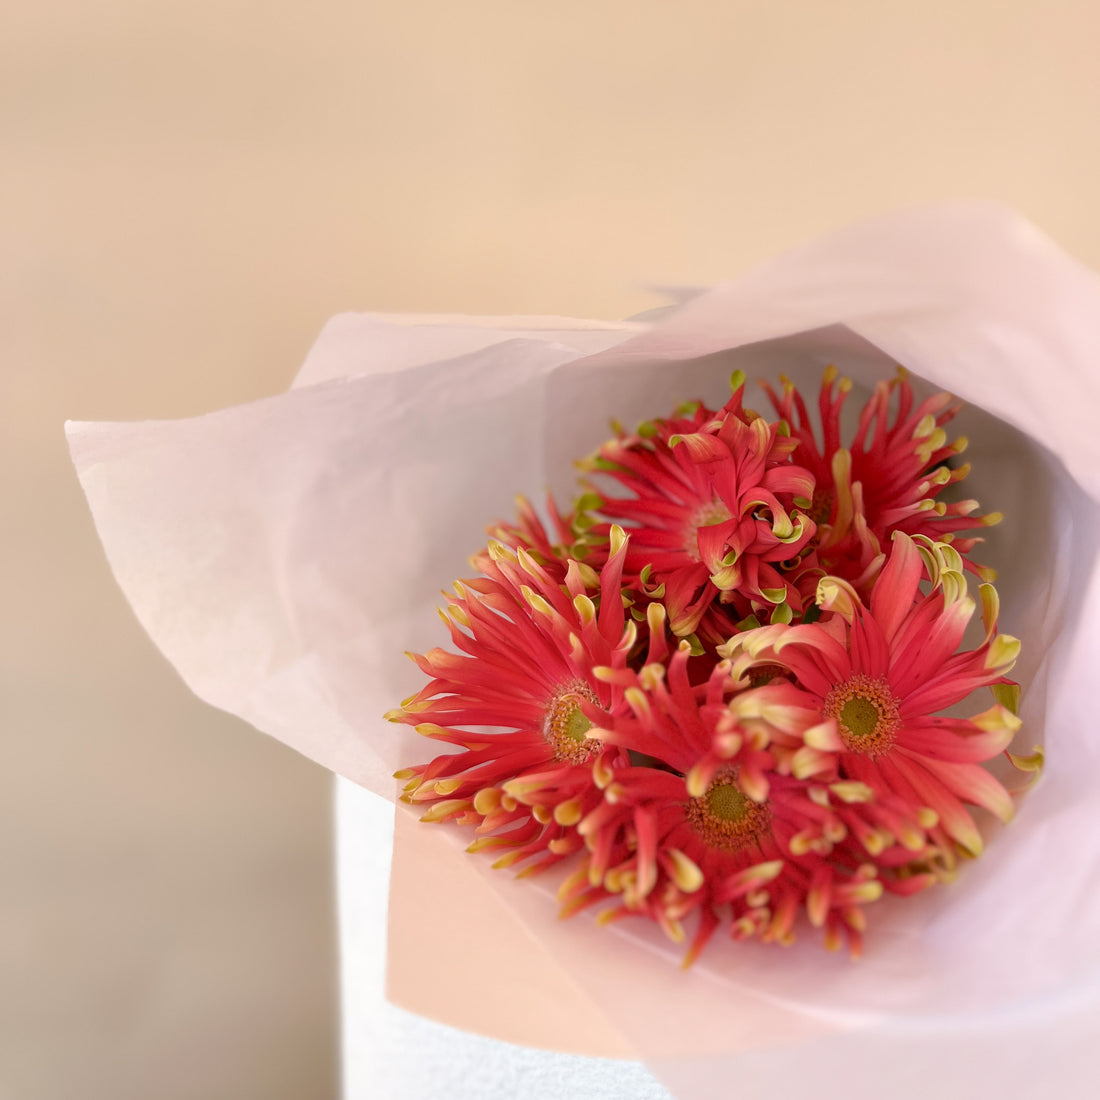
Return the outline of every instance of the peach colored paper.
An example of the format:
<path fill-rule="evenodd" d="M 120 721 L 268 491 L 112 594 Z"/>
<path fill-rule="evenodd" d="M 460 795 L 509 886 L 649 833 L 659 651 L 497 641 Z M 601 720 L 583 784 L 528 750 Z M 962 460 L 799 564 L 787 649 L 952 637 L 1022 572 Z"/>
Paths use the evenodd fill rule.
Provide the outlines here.
<path fill-rule="evenodd" d="M 762 377 L 780 370 L 811 386 L 828 360 L 867 383 L 900 361 L 928 383 L 967 399 L 974 496 L 1009 516 L 986 555 L 1002 569 L 1003 626 L 1024 638 L 1024 746 L 1046 739 L 1048 770 L 1017 816 L 955 884 L 873 913 L 866 958 L 856 967 L 807 941 L 784 953 L 757 946 L 712 952 L 686 977 L 650 929 L 600 931 L 584 920 L 557 922 L 545 888 L 516 882 L 459 853 L 447 829 L 424 839 L 398 826 L 391 926 L 414 905 L 407 870 L 426 876 L 466 858 L 461 908 L 485 914 L 483 930 L 522 923 L 553 970 L 585 999 L 584 1018 L 611 1022 L 603 1050 L 634 1049 L 678 1096 L 697 1098 L 736 1079 L 739 1096 L 796 1095 L 812 1081 L 816 1096 L 921 1095 L 928 1082 L 898 1078 L 896 1068 L 930 1042 L 939 1053 L 938 1081 L 975 1096 L 1002 1079 L 1006 1096 L 1041 1095 L 1024 1067 L 1027 1036 L 1042 1040 L 1045 1090 L 1076 1087 L 1090 1064 L 1089 1035 L 1100 1008 L 1100 734 L 1088 690 L 1100 660 L 1100 435 L 1100 291 L 1096 279 L 1007 210 L 962 202 L 880 218 L 817 241 L 686 303 L 665 318 L 620 327 L 542 319 L 499 320 L 338 318 L 327 327 L 290 394 L 183 423 L 70 426 L 73 455 L 113 567 L 142 622 L 195 690 L 354 780 L 389 794 L 392 768 L 427 751 L 377 716 L 419 681 L 400 651 L 436 645 L 435 592 L 455 576 L 517 490 L 537 496 L 544 481 L 568 493 L 571 460 L 602 440 L 608 416 L 639 420 L 691 395 L 718 400 L 733 366 Z M 425 1003 L 419 992 L 447 957 L 430 920 L 419 935 L 398 936 L 392 996 L 460 1026 L 537 1042 L 539 1034 L 568 1037 L 573 1000 L 551 1019 L 554 997 L 494 999 L 492 988 L 516 990 L 482 958 L 486 1003 Z M 840 1073 L 834 1089 L 806 1064 L 844 1065 L 842 1051 L 859 1062 L 859 1083 Z"/>

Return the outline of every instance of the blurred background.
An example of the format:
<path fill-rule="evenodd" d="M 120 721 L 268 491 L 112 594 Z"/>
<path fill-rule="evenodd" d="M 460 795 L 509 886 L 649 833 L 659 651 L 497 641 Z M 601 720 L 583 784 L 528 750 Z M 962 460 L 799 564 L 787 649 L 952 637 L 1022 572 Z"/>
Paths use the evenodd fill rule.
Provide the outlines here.
<path fill-rule="evenodd" d="M 844 221 L 908 203 L 949 196 L 987 196 L 1011 202 L 1086 263 L 1100 268 L 1100 73 L 1094 56 L 1100 17 L 1094 3 L 890 4 L 682 0 L 677 4 L 595 0 L 281 4 L 244 0 L 1 0 L 0 10 L 0 474 L 3 480 L 3 798 L 0 807 L 0 1098 L 333 1097 L 339 1090 L 331 777 L 265 737 L 192 699 L 137 626 L 110 576 L 65 451 L 63 419 L 177 418 L 283 390 L 327 316 L 350 309 L 624 316 L 655 304 L 646 282 L 711 282 Z"/>

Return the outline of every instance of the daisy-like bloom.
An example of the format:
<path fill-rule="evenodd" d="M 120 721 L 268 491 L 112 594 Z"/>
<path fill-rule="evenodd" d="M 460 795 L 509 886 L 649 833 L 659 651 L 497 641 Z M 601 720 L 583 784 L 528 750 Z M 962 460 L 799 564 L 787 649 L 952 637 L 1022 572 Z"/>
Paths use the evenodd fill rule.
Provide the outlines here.
<path fill-rule="evenodd" d="M 680 637 L 692 635 L 716 600 L 734 604 L 732 622 L 762 608 L 770 612 L 780 605 L 800 610 L 805 596 L 785 573 L 783 564 L 796 559 L 814 534 L 814 526 L 801 509 L 809 505 L 814 489 L 812 474 L 789 458 L 797 443 L 758 415 L 742 408 L 744 377 L 739 371 L 732 378 L 733 396 L 718 413 L 698 403 L 682 408 L 677 416 L 644 424 L 634 436 L 622 435 L 606 443 L 586 465 L 615 482 L 622 495 L 609 495 L 592 486 L 586 505 L 603 520 L 582 535 L 591 549 L 587 561 L 598 567 L 602 554 L 600 542 L 613 522 L 631 530 L 631 548 L 625 564 L 625 581 L 645 598 L 661 600 L 668 611 L 671 630 Z"/>
<path fill-rule="evenodd" d="M 937 499 L 944 488 L 965 479 L 970 465 L 951 466 L 953 459 L 967 447 L 965 436 L 949 442 L 945 427 L 961 408 L 948 393 L 937 393 L 914 407 L 913 391 L 903 371 L 893 380 L 879 382 L 861 411 L 850 441 L 844 441 L 840 416 L 853 383 L 830 366 L 825 371 L 819 395 L 820 439 L 800 392 L 785 378 L 781 396 L 767 383 L 762 383 L 772 403 L 799 443 L 794 459 L 812 472 L 816 485 L 810 512 L 818 527 L 816 557 L 824 572 L 848 579 L 862 594 L 877 570 L 894 531 L 950 542 L 965 557 L 981 539 L 976 537 L 958 538 L 956 532 L 992 526 L 1002 518 L 998 512 L 978 516 L 978 502 L 972 499 L 946 503 Z M 968 563 L 968 567 L 988 581 L 994 579 L 993 571 Z"/>
<path fill-rule="evenodd" d="M 977 605 L 968 594 L 961 558 L 950 546 L 896 532 L 887 563 L 872 588 L 868 607 L 845 580 L 829 577 L 821 582 L 817 599 L 824 613 L 820 622 L 783 628 L 763 627 L 733 637 L 720 651 L 732 662 L 733 675 L 743 677 L 757 664 L 777 665 L 788 671 L 792 681 L 768 685 L 774 707 L 815 708 L 820 719 L 804 733 L 803 745 L 792 758 L 792 773 L 805 778 L 835 773 L 901 799 L 932 826 L 928 833 L 942 854 L 955 842 L 966 854 L 978 855 L 983 841 L 967 804 L 987 809 L 1005 822 L 1013 815 L 1013 801 L 1004 787 L 981 764 L 1006 750 L 1021 723 L 1001 702 L 968 719 L 944 717 L 937 713 L 964 700 L 980 686 L 1003 687 L 1020 648 L 1017 639 L 997 633 L 998 599 L 992 585 L 980 586 L 985 638 L 974 650 L 958 651 Z M 926 576 L 933 588 L 927 595 L 920 588 Z"/>
<path fill-rule="evenodd" d="M 746 709 L 743 722 L 729 700 L 733 685 L 728 665 L 718 665 L 704 684 L 693 687 L 688 668 L 690 647 L 683 641 L 667 667 L 650 663 L 637 674 L 624 669 L 598 669 L 598 677 L 622 687 L 629 710 L 612 716 L 611 725 L 590 734 L 655 762 L 657 766 L 619 768 L 607 778 L 603 803 L 587 814 L 578 827 L 589 851 L 584 865 L 564 882 L 559 895 L 566 915 L 610 899 L 618 903 L 600 913 L 601 922 L 637 915 L 652 917 L 677 943 L 685 939 L 685 919 L 697 914 L 697 927 L 685 959 L 688 966 L 724 920 L 733 939 L 756 937 L 766 942 L 790 943 L 800 913 L 825 931 L 830 948 L 846 940 L 856 955 L 865 923 L 862 906 L 882 895 L 877 867 L 858 844 L 844 817 L 860 817 L 859 804 L 874 799 L 864 784 L 799 779 L 783 773 L 782 762 L 802 741 L 798 718 L 791 706 L 780 712 L 785 729 Z M 905 858 L 925 854 L 923 840 Z M 805 709 L 806 722 L 821 718 L 814 709 Z"/>
<path fill-rule="evenodd" d="M 604 724 L 622 704 L 622 690 L 592 674 L 595 667 L 623 668 L 637 637 L 637 625 L 625 616 L 620 577 L 629 542 L 620 528 L 610 532 L 611 552 L 591 595 L 579 563 L 569 561 L 562 583 L 527 551 L 492 542 L 481 560 L 486 576 L 457 583 L 444 617 L 457 653 L 437 648 L 413 659 L 432 680 L 387 717 L 392 721 L 414 725 L 419 733 L 459 749 L 396 774 L 407 781 L 404 800 L 430 805 L 422 820 L 476 825 L 479 833 L 470 850 L 507 848 L 501 866 L 541 854 L 541 868 L 582 846 L 573 826 L 601 800 L 592 772 L 608 773 L 626 760 L 624 751 L 585 736 L 595 723 Z"/>
<path fill-rule="evenodd" d="M 525 549 L 537 563 L 560 578 L 562 584 L 571 558 L 581 565 L 580 547 L 575 545 L 577 532 L 583 530 L 586 518 L 580 509 L 568 515 L 561 512 L 553 498 L 548 494 L 546 501 L 546 511 L 550 521 L 549 525 L 545 524 L 531 503 L 522 496 L 516 498 L 517 520 L 513 523 L 502 521 L 489 527 L 488 532 L 492 539 L 516 551 Z M 599 585 L 597 574 L 589 567 L 583 573 L 588 589 L 597 589 Z M 484 562 L 480 555 L 474 563 L 480 570 Z M 580 506 L 583 510 L 583 497 Z"/>

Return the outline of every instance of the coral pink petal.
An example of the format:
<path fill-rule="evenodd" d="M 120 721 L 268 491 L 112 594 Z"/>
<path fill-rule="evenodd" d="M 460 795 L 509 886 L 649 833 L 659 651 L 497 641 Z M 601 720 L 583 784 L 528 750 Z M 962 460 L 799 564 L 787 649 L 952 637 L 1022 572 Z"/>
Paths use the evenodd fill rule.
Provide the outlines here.
<path fill-rule="evenodd" d="M 924 572 L 923 562 L 911 538 L 899 532 L 895 534 L 888 560 L 872 589 L 870 607 L 872 615 L 879 625 L 887 642 L 892 644 L 895 634 L 912 610 Z"/>

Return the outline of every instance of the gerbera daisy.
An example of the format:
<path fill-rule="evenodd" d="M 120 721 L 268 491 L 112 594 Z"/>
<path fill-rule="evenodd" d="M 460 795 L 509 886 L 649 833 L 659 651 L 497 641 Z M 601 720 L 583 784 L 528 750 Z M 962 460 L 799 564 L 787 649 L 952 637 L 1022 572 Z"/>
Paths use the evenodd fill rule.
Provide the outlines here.
<path fill-rule="evenodd" d="M 794 459 L 809 469 L 816 482 L 811 513 L 818 526 L 817 559 L 825 573 L 844 577 L 862 592 L 881 563 L 881 554 L 895 530 L 952 543 L 965 556 L 981 538 L 956 538 L 956 532 L 990 526 L 1002 519 L 998 513 L 977 516 L 978 502 L 972 499 L 946 503 L 937 499 L 944 488 L 966 478 L 970 465 L 953 466 L 953 461 L 968 445 L 964 436 L 949 442 L 945 428 L 961 408 L 948 393 L 937 393 L 913 408 L 913 391 L 903 371 L 895 379 L 878 383 L 860 413 L 852 438 L 846 444 L 839 421 L 853 383 L 831 366 L 824 373 L 818 400 L 821 443 L 800 392 L 784 378 L 781 396 L 766 381 L 761 385 L 799 443 Z M 993 571 L 968 563 L 968 567 L 989 581 L 993 579 Z"/>
<path fill-rule="evenodd" d="M 689 647 L 683 642 L 666 669 L 652 664 L 639 671 L 599 669 L 597 676 L 622 687 L 629 710 L 615 713 L 609 726 L 591 733 L 659 765 L 616 769 L 605 785 L 603 803 L 587 814 L 578 827 L 590 853 L 581 869 L 564 882 L 560 895 L 566 915 L 610 898 L 618 903 L 600 915 L 603 922 L 637 914 L 653 918 L 676 942 L 685 939 L 684 919 L 697 913 L 699 922 L 684 964 L 692 962 L 723 920 L 732 937 L 789 943 L 800 912 L 825 931 L 829 947 L 846 940 L 858 954 L 864 922 L 861 905 L 882 895 L 877 866 L 856 843 L 845 817 L 862 817 L 857 805 L 873 800 L 873 793 L 862 784 L 800 779 L 784 773 L 780 763 L 801 741 L 801 730 L 772 726 L 757 713 L 741 723 L 729 700 L 733 685 L 728 665 L 718 665 L 703 686 L 691 685 Z M 904 859 L 925 855 L 923 839 Z M 790 725 L 793 709 L 785 708 L 781 718 Z M 807 720 L 820 719 L 816 711 L 806 710 Z"/>
<path fill-rule="evenodd" d="M 593 566 L 601 561 L 601 541 L 613 521 L 629 528 L 632 543 L 625 565 L 625 582 L 646 597 L 660 599 L 668 611 L 672 631 L 680 637 L 691 635 L 716 600 L 734 603 L 733 622 L 756 610 L 785 605 L 800 610 L 804 596 L 781 567 L 783 563 L 797 558 L 814 533 L 814 526 L 801 509 L 810 503 L 814 488 L 812 474 L 789 459 L 797 443 L 758 415 L 742 408 L 744 377 L 739 371 L 732 379 L 733 396 L 718 413 L 698 403 L 683 408 L 676 417 L 646 423 L 633 436 L 621 435 L 605 444 L 586 465 L 615 482 L 624 495 L 610 495 L 591 485 L 590 510 L 603 520 L 584 533 Z"/>
<path fill-rule="evenodd" d="M 944 834 L 972 856 L 980 853 L 983 841 L 966 804 L 983 807 L 1007 822 L 1014 806 L 1008 791 L 981 765 L 1006 749 L 1021 723 L 1000 703 L 968 719 L 939 716 L 939 712 L 962 701 L 979 687 L 1002 685 L 1020 650 L 1017 639 L 997 633 L 998 600 L 992 585 L 980 586 L 986 637 L 975 649 L 958 652 L 976 603 L 969 597 L 959 555 L 949 546 L 895 532 L 888 561 L 873 586 L 868 608 L 845 580 L 829 577 L 820 583 L 818 601 L 826 615 L 819 622 L 780 629 L 768 626 L 732 637 L 721 649 L 740 678 L 756 664 L 780 665 L 794 681 L 769 685 L 775 707 L 816 708 L 821 720 L 807 730 L 791 765 L 795 775 L 806 777 L 834 772 L 900 798 L 917 810 L 932 810 L 938 822 L 932 836 Z M 934 587 L 924 595 L 920 585 L 926 577 Z"/>
<path fill-rule="evenodd" d="M 481 835 L 470 848 L 510 848 L 502 864 L 547 852 L 541 867 L 581 846 L 572 828 L 599 800 L 592 769 L 605 772 L 626 761 L 623 751 L 585 736 L 594 723 L 604 724 L 622 704 L 622 690 L 592 674 L 595 667 L 622 668 L 638 634 L 636 623 L 625 618 L 620 576 L 629 541 L 619 528 L 611 532 L 611 553 L 592 592 L 579 564 L 569 561 L 562 584 L 524 549 L 514 550 L 492 541 L 482 561 L 486 576 L 457 583 L 444 618 L 458 654 L 439 649 L 412 657 L 432 681 L 387 716 L 392 721 L 414 725 L 420 733 L 460 749 L 398 773 L 406 782 L 405 800 L 431 804 L 423 820 L 476 824 Z"/>
<path fill-rule="evenodd" d="M 583 549 L 575 545 L 577 532 L 584 529 L 585 518 L 583 512 L 576 510 L 568 515 L 561 512 L 552 496 L 548 494 L 545 507 L 550 523 L 545 524 L 532 504 L 522 496 L 516 498 L 516 522 L 501 521 L 487 528 L 490 538 L 516 551 L 524 548 L 539 565 L 551 571 L 563 583 L 570 559 L 576 560 L 588 589 L 597 589 L 599 585 L 597 574 L 589 567 L 582 566 L 581 556 Z M 476 557 L 473 564 L 483 572 L 484 554 Z"/>

